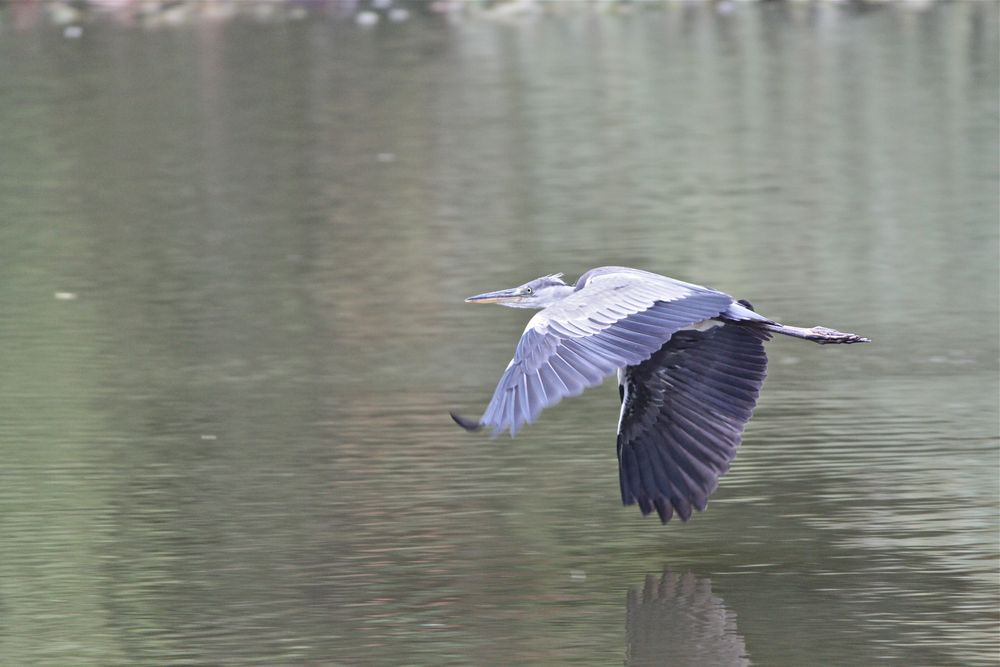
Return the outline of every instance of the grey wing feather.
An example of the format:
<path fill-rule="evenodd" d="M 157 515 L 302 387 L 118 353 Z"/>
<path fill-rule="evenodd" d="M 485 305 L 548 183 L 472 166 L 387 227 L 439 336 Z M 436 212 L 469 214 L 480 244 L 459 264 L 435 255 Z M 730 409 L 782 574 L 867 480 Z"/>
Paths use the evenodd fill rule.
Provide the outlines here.
<path fill-rule="evenodd" d="M 704 510 L 708 499 L 735 456 L 746 424 L 750 419 L 766 374 L 767 360 L 763 345 L 770 335 L 758 327 L 736 324 L 727 324 L 704 331 L 683 331 L 676 334 L 646 362 L 626 369 L 623 375 L 623 405 L 617 445 L 622 499 L 626 505 L 637 503 L 644 515 L 656 510 L 663 524 L 669 521 L 674 511 L 686 522 L 693 509 Z"/>
<path fill-rule="evenodd" d="M 728 308 L 733 301 L 730 295 L 645 272 L 617 267 L 594 269 L 581 277 L 574 292 L 561 301 L 537 313 L 529 322 L 480 422 L 496 435 L 507 429 L 514 436 L 523 424 L 533 422 L 543 409 L 600 383 L 619 368 L 639 364 L 659 349 L 675 332 L 696 322 L 717 316 Z"/>

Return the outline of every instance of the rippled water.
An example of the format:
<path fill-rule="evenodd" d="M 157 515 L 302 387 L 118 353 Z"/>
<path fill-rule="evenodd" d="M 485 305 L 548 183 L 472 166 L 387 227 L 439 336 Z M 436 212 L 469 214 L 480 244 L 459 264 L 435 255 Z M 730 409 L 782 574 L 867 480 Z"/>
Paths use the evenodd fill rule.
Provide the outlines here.
<path fill-rule="evenodd" d="M 159 30 L 95 21 L 75 41 L 44 25 L 22 30 L 0 14 L 0 386 L 0 664 L 606 665 L 995 664 L 998 658 L 998 255 L 997 4 L 959 3 L 914 10 L 738 3 L 730 14 L 691 4 L 637 12 L 447 21 L 430 15 L 368 31 L 317 15 L 296 23 L 206 22 Z M 873 346 L 836 348 L 783 339 L 770 344 L 771 374 L 740 454 L 705 513 L 664 527 L 619 504 L 614 448 L 617 396 L 611 383 L 552 409 L 514 441 L 473 437 L 452 425 L 447 410 L 483 408 L 526 320 L 523 312 L 464 305 L 463 297 L 561 270 L 571 277 L 610 262 L 641 267 L 729 291 L 786 323 L 827 325 L 872 336 Z"/>

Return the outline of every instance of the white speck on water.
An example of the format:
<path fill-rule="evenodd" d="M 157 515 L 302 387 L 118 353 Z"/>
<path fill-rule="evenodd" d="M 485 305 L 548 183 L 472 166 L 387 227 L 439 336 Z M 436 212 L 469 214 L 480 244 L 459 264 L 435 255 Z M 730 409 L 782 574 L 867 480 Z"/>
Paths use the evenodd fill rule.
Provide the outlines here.
<path fill-rule="evenodd" d="M 66 4 L 60 3 L 49 3 L 49 14 L 51 21 L 57 25 L 67 25 L 79 20 L 81 16 L 80 11 Z"/>
<path fill-rule="evenodd" d="M 63 291 L 58 291 L 54 293 L 54 297 L 56 300 L 67 301 L 74 300 L 78 298 L 77 294 L 73 292 Z"/>
<path fill-rule="evenodd" d="M 355 20 L 356 24 L 360 26 L 368 27 L 376 25 L 379 22 L 380 18 L 377 13 L 369 11 L 362 11 L 356 15 Z"/>
<path fill-rule="evenodd" d="M 586 574 L 583 570 L 579 570 L 573 569 L 575 570 L 570 570 L 570 579 L 574 581 L 586 581 Z"/>
<path fill-rule="evenodd" d="M 793 356 L 784 356 L 780 358 L 780 363 L 784 365 L 794 365 L 800 363 L 800 358 Z"/>
<path fill-rule="evenodd" d="M 78 25 L 70 25 L 66 26 L 63 32 L 63 36 L 68 39 L 77 39 L 83 36 L 83 28 Z"/>
<path fill-rule="evenodd" d="M 217 440 L 217 436 L 213 434 L 202 434 L 200 437 L 201 440 L 206 441 L 213 441 Z"/>
<path fill-rule="evenodd" d="M 388 13 L 388 17 L 390 21 L 398 23 L 406 21 L 410 17 L 410 13 L 407 9 L 403 8 L 392 8 Z"/>
<path fill-rule="evenodd" d="M 378 153 L 376 156 L 376 160 L 380 162 L 387 163 L 394 162 L 396 159 L 396 155 L 393 153 L 386 152 L 384 153 Z"/>

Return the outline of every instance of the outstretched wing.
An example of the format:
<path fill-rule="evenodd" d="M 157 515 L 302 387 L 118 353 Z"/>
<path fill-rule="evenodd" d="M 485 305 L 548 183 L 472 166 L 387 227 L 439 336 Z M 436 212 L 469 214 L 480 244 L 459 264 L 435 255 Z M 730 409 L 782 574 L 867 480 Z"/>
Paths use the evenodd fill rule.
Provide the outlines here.
<path fill-rule="evenodd" d="M 508 429 L 513 437 L 523 424 L 533 422 L 543 409 L 602 382 L 607 375 L 622 367 L 639 364 L 650 357 L 679 329 L 720 314 L 733 302 L 730 295 L 642 271 L 617 267 L 607 267 L 593 270 L 581 277 L 574 292 L 559 302 L 537 313 L 529 322 L 480 422 L 498 434 Z"/>
<path fill-rule="evenodd" d="M 703 331 L 688 330 L 677 333 L 644 363 L 626 368 L 622 374 L 622 407 L 617 444 L 622 501 L 627 505 L 637 503 L 645 516 L 655 509 L 663 523 L 668 522 L 675 510 L 684 522 L 690 518 L 693 507 L 701 511 L 735 456 L 765 378 L 767 359 L 762 343 L 771 337 L 766 331 L 739 324 L 725 324 Z"/>

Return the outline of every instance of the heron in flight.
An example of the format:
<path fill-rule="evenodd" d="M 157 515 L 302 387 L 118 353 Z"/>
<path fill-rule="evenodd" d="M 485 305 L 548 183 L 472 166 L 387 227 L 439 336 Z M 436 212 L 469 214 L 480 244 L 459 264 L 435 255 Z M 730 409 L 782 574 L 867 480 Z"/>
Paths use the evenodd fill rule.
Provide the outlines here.
<path fill-rule="evenodd" d="M 483 415 L 476 421 L 452 413 L 452 418 L 466 430 L 491 429 L 495 436 L 508 430 L 512 438 L 524 424 L 535 421 L 543 409 L 601 383 L 609 375 L 617 371 L 621 407 L 617 430 L 617 453 L 621 494 L 624 505 L 638 504 L 643 516 L 655 511 L 664 525 L 675 513 L 686 522 L 695 508 L 701 512 L 733 459 L 765 378 L 767 360 L 763 345 L 775 333 L 827 344 L 870 343 L 868 338 L 823 327 L 801 328 L 781 324 L 756 313 L 751 305 L 716 290 L 640 270 L 623 267 L 601 267 L 585 272 L 574 285 L 567 285 L 558 274 L 541 277 L 517 287 L 468 297 L 469 303 L 495 303 L 514 308 L 541 309 L 529 321 Z"/>

